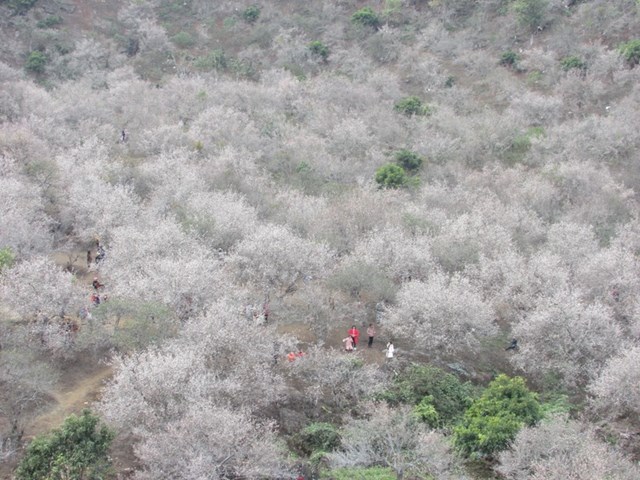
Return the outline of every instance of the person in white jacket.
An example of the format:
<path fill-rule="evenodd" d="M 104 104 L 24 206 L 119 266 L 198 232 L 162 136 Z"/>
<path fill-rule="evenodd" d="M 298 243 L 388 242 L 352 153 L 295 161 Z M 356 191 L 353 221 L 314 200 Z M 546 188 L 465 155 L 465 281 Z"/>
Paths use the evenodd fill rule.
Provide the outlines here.
<path fill-rule="evenodd" d="M 393 358 L 395 349 L 393 343 L 393 341 L 389 341 L 387 344 L 386 353 L 386 358 L 389 359 Z"/>

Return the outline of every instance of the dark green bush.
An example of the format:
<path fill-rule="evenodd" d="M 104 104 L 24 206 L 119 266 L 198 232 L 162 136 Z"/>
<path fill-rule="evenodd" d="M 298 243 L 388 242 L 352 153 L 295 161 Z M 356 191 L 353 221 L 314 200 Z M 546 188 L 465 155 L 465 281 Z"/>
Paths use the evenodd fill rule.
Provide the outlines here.
<path fill-rule="evenodd" d="M 640 39 L 636 39 L 625 43 L 620 44 L 618 48 L 622 56 L 629 66 L 633 67 L 636 65 L 640 64 Z"/>
<path fill-rule="evenodd" d="M 575 56 L 568 56 L 561 59 L 561 65 L 564 71 L 568 71 L 574 69 L 585 71 L 587 67 L 585 62 L 579 57 Z"/>
<path fill-rule="evenodd" d="M 307 455 L 311 455 L 315 452 L 329 452 L 334 450 L 340 446 L 340 436 L 336 428 L 333 424 L 321 422 L 312 423 L 307 426 L 298 434 L 297 445 L 300 450 Z"/>
<path fill-rule="evenodd" d="M 67 418 L 61 428 L 52 430 L 49 434 L 38 436 L 27 447 L 25 456 L 16 470 L 16 480 L 61 480 L 68 479 L 101 480 L 105 478 L 110 469 L 110 462 L 108 456 L 108 450 L 115 434 L 105 426 L 100 424 L 100 418 L 85 409 L 81 416 L 72 415 Z"/>
<path fill-rule="evenodd" d="M 50 28 L 61 24 L 63 21 L 62 17 L 58 15 L 50 15 L 37 22 L 37 27 L 42 29 L 46 28 Z"/>
<path fill-rule="evenodd" d="M 375 12 L 371 7 L 366 6 L 352 14 L 351 20 L 353 24 L 361 26 L 377 28 L 380 26 L 380 20 L 378 16 Z"/>
<path fill-rule="evenodd" d="M 327 46 L 320 41 L 315 40 L 309 43 L 308 47 L 312 54 L 320 57 L 323 61 L 327 60 L 329 54 L 329 50 Z"/>
<path fill-rule="evenodd" d="M 379 167 L 375 173 L 375 181 L 383 188 L 399 188 L 405 186 L 407 183 L 407 176 L 403 168 L 396 164 L 390 163 Z"/>
<path fill-rule="evenodd" d="M 499 65 L 504 66 L 511 68 L 516 68 L 518 63 L 520 59 L 519 55 L 512 51 L 508 50 L 502 54 L 499 61 Z"/>
<path fill-rule="evenodd" d="M 406 170 L 409 171 L 413 171 L 417 170 L 422 166 L 423 160 L 418 154 L 409 150 L 403 149 L 395 153 L 396 162 Z"/>
<path fill-rule="evenodd" d="M 259 7 L 255 5 L 246 8 L 243 13 L 242 16 L 245 21 L 251 24 L 255 23 L 258 19 L 260 15 L 261 12 Z"/>
<path fill-rule="evenodd" d="M 506 448 L 523 426 L 532 426 L 542 418 L 542 410 L 537 395 L 528 389 L 523 378 L 519 377 L 511 378 L 505 375 L 499 375 L 484 391 L 479 399 L 474 402 L 465 413 L 462 421 L 454 430 L 454 444 L 463 454 L 473 457 L 482 457 L 491 456 Z"/>
<path fill-rule="evenodd" d="M 432 406 L 437 414 L 437 422 L 439 427 L 451 425 L 461 418 L 476 396 L 475 389 L 469 382 L 462 382 L 459 378 L 436 367 L 425 365 L 413 365 L 397 377 L 393 386 L 382 395 L 382 399 L 392 404 L 405 403 L 413 405 L 421 405 L 416 412 L 420 415 L 421 410 L 423 415 L 427 413 L 428 405 Z"/>
<path fill-rule="evenodd" d="M 420 98 L 416 96 L 410 96 L 402 99 L 397 102 L 394 106 L 395 111 L 403 114 L 408 116 L 419 115 L 428 115 L 430 111 L 429 107 L 423 104 Z"/>
<path fill-rule="evenodd" d="M 39 51 L 32 51 L 27 58 L 25 65 L 25 69 L 30 72 L 39 74 L 44 72 L 48 59 L 47 55 L 43 52 Z"/>

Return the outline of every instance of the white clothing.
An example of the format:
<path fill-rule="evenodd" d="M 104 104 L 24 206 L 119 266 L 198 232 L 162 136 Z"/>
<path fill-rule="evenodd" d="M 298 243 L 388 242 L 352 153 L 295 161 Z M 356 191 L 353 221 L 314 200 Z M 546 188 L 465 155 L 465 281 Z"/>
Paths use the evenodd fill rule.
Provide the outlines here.
<path fill-rule="evenodd" d="M 395 349 L 393 344 L 389 342 L 387 345 L 386 356 L 386 358 L 393 358 L 394 352 Z"/>

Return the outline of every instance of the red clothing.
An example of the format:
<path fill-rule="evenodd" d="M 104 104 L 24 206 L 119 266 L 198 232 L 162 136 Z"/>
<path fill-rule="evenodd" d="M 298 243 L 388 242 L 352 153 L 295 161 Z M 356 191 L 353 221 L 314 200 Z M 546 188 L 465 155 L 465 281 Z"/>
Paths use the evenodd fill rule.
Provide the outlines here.
<path fill-rule="evenodd" d="M 354 346 L 357 346 L 359 339 L 360 333 L 359 331 L 355 326 L 348 331 L 349 336 L 351 336 L 352 337 L 354 342 Z"/>

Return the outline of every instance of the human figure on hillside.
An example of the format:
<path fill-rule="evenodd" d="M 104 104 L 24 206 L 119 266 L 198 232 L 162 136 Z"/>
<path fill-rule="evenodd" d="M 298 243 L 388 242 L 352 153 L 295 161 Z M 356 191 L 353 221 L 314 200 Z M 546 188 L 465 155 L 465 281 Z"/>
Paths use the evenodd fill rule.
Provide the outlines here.
<path fill-rule="evenodd" d="M 90 299 L 92 304 L 95 305 L 99 305 L 100 303 L 100 298 L 98 294 L 94 292 L 91 296 Z"/>
<path fill-rule="evenodd" d="M 505 349 L 505 351 L 514 350 L 518 350 L 518 344 L 517 339 L 513 338 L 510 343 Z"/>
<path fill-rule="evenodd" d="M 355 325 L 354 324 L 348 332 L 348 335 L 352 338 L 353 342 L 353 349 L 356 350 L 359 339 L 360 333 L 358 329 L 357 329 Z"/>
<path fill-rule="evenodd" d="M 95 277 L 94 278 L 92 284 L 93 288 L 97 291 L 99 288 L 103 288 L 105 284 L 101 284 L 99 281 L 97 276 Z"/>
<path fill-rule="evenodd" d="M 268 320 L 270 312 L 270 304 L 268 296 L 267 296 L 263 304 L 262 309 L 262 316 L 263 314 L 265 325 L 268 321 Z"/>
<path fill-rule="evenodd" d="M 367 327 L 368 343 L 368 348 L 371 348 L 373 343 L 376 332 L 374 325 L 370 323 L 368 329 Z"/>
<path fill-rule="evenodd" d="M 122 129 L 121 134 L 121 142 L 124 143 L 127 141 L 127 135 L 125 129 Z"/>
<path fill-rule="evenodd" d="M 392 340 L 390 340 L 387 344 L 386 348 L 386 352 L 385 357 L 388 359 L 392 359 L 394 356 L 395 348 Z"/>
<path fill-rule="evenodd" d="M 87 253 L 87 269 L 89 269 L 91 265 L 92 261 L 92 257 L 91 250 L 88 250 Z"/>
<path fill-rule="evenodd" d="M 353 342 L 353 338 L 350 336 L 345 337 L 342 341 L 345 345 L 345 351 L 350 352 L 352 352 L 354 349 Z"/>
<path fill-rule="evenodd" d="M 97 241 L 98 246 L 97 247 L 97 253 L 95 259 L 95 261 L 96 265 L 100 263 L 104 258 L 106 255 L 106 253 L 104 249 L 100 244 L 99 246 L 99 241 Z"/>

